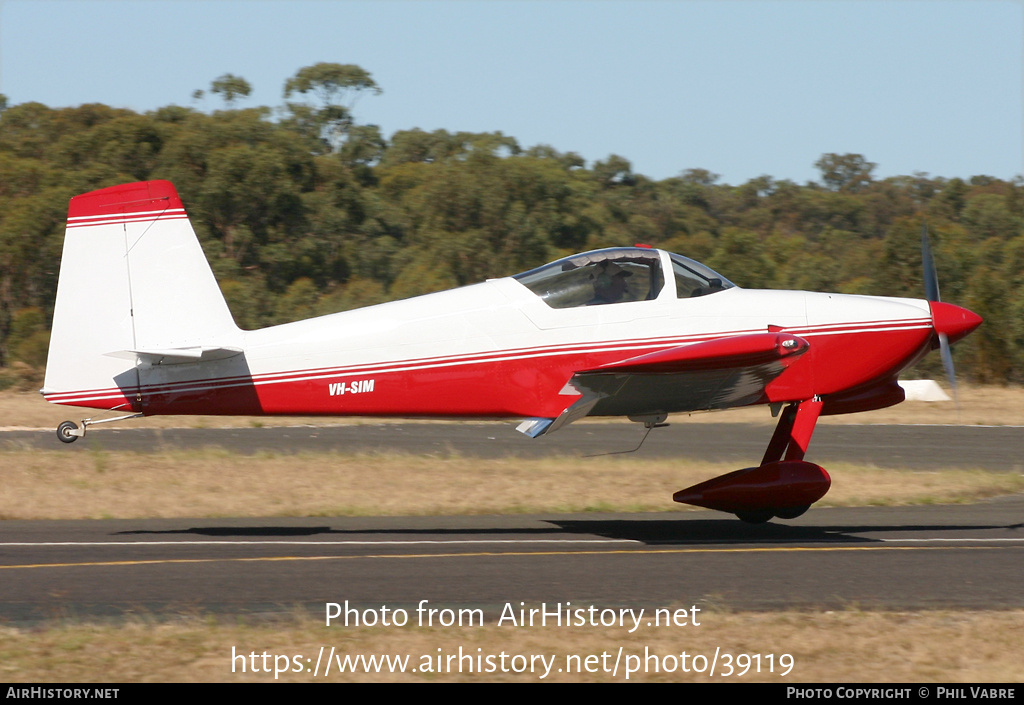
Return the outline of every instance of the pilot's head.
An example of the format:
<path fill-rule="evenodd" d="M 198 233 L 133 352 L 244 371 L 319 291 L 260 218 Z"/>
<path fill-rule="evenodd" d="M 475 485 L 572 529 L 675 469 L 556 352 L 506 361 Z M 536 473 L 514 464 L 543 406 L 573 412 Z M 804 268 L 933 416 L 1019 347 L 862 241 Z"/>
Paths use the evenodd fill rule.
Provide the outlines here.
<path fill-rule="evenodd" d="M 614 263 L 609 261 L 599 265 L 599 270 L 595 277 L 594 286 L 595 297 L 604 302 L 612 303 L 620 301 L 627 288 L 626 278 L 633 274 Z"/>

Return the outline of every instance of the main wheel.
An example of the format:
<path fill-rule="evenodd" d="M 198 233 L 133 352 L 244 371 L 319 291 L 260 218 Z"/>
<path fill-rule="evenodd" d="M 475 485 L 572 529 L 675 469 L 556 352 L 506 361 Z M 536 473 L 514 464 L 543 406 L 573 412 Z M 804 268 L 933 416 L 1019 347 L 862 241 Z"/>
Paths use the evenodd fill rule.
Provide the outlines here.
<path fill-rule="evenodd" d="M 73 421 L 64 421 L 57 427 L 56 432 L 58 439 L 64 443 L 72 443 L 79 437 L 73 433 L 78 427 Z"/>
<path fill-rule="evenodd" d="M 758 524 L 767 522 L 774 516 L 773 512 L 768 510 L 749 510 L 751 511 L 736 512 L 736 516 L 742 521 L 747 523 Z"/>
<path fill-rule="evenodd" d="M 782 508 L 776 508 L 774 511 L 775 516 L 784 519 L 794 519 L 804 514 L 810 507 L 810 505 L 804 505 L 802 506 L 794 506 Z"/>

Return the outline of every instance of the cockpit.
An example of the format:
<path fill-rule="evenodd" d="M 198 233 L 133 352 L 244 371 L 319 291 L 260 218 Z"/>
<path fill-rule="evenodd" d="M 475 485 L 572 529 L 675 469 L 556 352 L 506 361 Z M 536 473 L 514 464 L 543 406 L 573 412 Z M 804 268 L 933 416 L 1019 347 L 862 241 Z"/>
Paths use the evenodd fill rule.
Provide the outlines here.
<path fill-rule="evenodd" d="M 564 258 L 513 277 L 535 293 L 549 306 L 557 309 L 652 300 L 662 296 L 667 282 L 674 288 L 676 298 L 690 298 L 708 295 L 736 286 L 709 268 L 689 258 L 644 247 L 623 247 L 597 250 Z"/>

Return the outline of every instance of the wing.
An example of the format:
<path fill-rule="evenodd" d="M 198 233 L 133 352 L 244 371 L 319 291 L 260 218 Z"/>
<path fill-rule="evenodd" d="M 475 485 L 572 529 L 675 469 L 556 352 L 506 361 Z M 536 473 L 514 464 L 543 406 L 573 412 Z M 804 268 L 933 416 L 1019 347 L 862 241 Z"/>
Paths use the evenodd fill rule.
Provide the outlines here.
<path fill-rule="evenodd" d="M 588 415 L 604 416 L 657 417 L 664 414 L 689 411 L 729 408 L 753 403 L 762 398 L 766 386 L 810 347 L 808 341 L 797 336 L 778 332 L 769 332 L 723 338 L 671 348 L 576 372 L 568 382 L 581 396 L 555 419 L 539 418 L 525 420 L 517 429 L 533 438 L 556 429 Z"/>

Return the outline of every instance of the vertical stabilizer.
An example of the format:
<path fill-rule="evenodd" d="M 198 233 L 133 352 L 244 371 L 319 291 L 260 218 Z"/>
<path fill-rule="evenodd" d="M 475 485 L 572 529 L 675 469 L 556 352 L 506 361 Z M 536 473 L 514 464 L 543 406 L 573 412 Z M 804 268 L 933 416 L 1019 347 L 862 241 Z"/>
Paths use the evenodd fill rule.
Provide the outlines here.
<path fill-rule="evenodd" d="M 103 408 L 122 408 L 133 384 L 138 385 L 137 366 L 156 360 L 160 350 L 172 355 L 177 351 L 199 357 L 204 349 L 226 350 L 240 344 L 241 333 L 235 324 L 173 184 L 166 181 L 149 181 L 116 186 L 76 196 L 70 202 L 43 393 L 49 401 Z"/>

